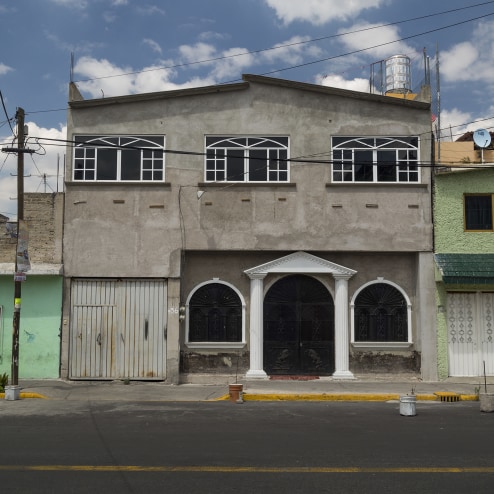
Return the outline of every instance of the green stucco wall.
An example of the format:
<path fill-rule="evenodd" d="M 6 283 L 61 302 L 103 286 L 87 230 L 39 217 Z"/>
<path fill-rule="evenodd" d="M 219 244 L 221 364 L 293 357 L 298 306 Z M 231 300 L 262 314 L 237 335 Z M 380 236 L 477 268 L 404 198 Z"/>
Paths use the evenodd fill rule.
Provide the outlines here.
<path fill-rule="evenodd" d="M 485 168 L 483 169 L 452 172 L 435 176 L 434 212 L 434 225 L 435 253 L 483 254 L 488 253 L 494 253 L 494 232 L 464 232 L 464 207 L 463 198 L 465 193 L 494 193 L 494 169 Z M 436 266 L 436 296 L 437 314 L 436 318 L 437 338 L 438 372 L 439 379 L 445 379 L 449 376 L 448 359 L 448 331 L 447 308 L 447 291 L 452 289 L 456 291 L 494 291 L 494 285 L 462 285 L 446 286 L 442 281 L 439 271 Z"/>
<path fill-rule="evenodd" d="M 59 276 L 30 275 L 28 273 L 26 281 L 22 283 L 22 299 L 20 323 L 19 362 L 19 379 L 59 378 L 61 312 L 63 279 Z M 2 308 L 2 320 L 0 324 L 0 374 L 6 373 L 11 375 L 11 362 L 14 284 L 12 276 L 0 276 L 0 304 Z"/>
<path fill-rule="evenodd" d="M 444 284 L 438 282 L 436 292 L 437 318 L 436 317 L 437 339 L 437 354 L 438 378 L 443 379 L 447 378 L 449 374 L 448 367 L 448 346 L 447 323 L 447 296 Z"/>
<path fill-rule="evenodd" d="M 494 253 L 494 232 L 464 232 L 464 223 L 463 196 L 466 193 L 494 193 L 494 169 L 483 169 L 440 174 L 435 177 L 434 223 L 435 239 L 435 253 Z"/>

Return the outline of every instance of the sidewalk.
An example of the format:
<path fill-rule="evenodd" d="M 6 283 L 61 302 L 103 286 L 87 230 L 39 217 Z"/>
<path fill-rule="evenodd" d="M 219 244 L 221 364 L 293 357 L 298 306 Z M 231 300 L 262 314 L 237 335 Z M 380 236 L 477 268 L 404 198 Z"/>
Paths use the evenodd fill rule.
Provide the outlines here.
<path fill-rule="evenodd" d="M 335 380 L 330 377 L 306 380 L 285 378 L 286 379 L 252 380 L 238 379 L 238 383 L 243 385 L 243 401 L 276 401 L 287 400 L 310 401 L 380 401 L 398 400 L 400 396 L 415 393 L 417 400 L 450 401 L 467 401 L 476 400 L 478 392 L 484 389 L 484 378 L 452 378 L 439 382 L 423 382 L 417 377 L 388 375 L 378 376 L 358 376 L 351 380 Z M 229 399 L 229 380 L 227 376 L 214 378 L 209 375 L 209 382 L 198 384 L 193 383 L 174 385 L 157 382 L 132 381 L 127 384 L 123 381 L 75 381 L 53 380 L 20 380 L 21 399 L 32 398 L 71 401 L 190 401 L 213 401 Z M 487 381 L 489 390 L 494 389 L 494 377 L 488 377 Z M 4 399 L 4 394 L 0 393 L 0 399 Z"/>

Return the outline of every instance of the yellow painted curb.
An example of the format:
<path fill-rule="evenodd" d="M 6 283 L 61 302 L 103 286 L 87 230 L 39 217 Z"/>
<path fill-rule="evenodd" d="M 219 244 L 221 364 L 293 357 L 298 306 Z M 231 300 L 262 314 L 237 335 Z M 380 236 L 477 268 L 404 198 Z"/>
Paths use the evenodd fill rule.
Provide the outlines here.
<path fill-rule="evenodd" d="M 26 393 L 21 392 L 20 395 L 20 399 L 36 398 L 37 399 L 49 399 L 45 396 L 37 393 L 26 392 Z M 5 393 L 0 393 L 0 399 L 5 399 Z"/>
<path fill-rule="evenodd" d="M 352 393 L 336 394 L 272 394 L 265 393 L 261 394 L 254 394 L 244 393 L 243 396 L 244 401 L 382 401 L 399 400 L 399 394 L 381 394 L 363 393 L 356 394 Z"/>
<path fill-rule="evenodd" d="M 399 401 L 401 395 L 392 393 L 342 393 L 332 394 L 328 393 L 318 394 L 301 394 L 263 393 L 257 394 L 243 393 L 243 400 L 246 401 L 371 401 L 375 402 L 382 401 Z M 434 394 L 416 394 L 417 401 L 440 401 L 439 397 Z M 460 401 L 478 401 L 478 395 L 460 395 Z M 228 400 L 230 395 L 225 395 L 218 400 Z"/>

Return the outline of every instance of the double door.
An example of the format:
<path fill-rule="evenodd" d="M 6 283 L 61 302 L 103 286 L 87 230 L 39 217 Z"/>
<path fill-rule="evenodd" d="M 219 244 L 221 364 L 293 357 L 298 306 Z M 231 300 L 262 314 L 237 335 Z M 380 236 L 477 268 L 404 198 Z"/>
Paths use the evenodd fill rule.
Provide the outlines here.
<path fill-rule="evenodd" d="M 264 369 L 270 375 L 331 375 L 334 371 L 334 305 L 331 295 L 322 283 L 314 278 L 304 275 L 292 275 L 283 278 L 274 284 L 266 294 L 264 302 Z"/>
<path fill-rule="evenodd" d="M 448 304 L 447 314 L 448 330 L 449 376 L 483 376 L 485 361 L 485 370 L 487 375 L 494 375 L 494 293 L 486 292 L 449 292 L 447 296 Z"/>
<path fill-rule="evenodd" d="M 165 378 L 167 305 L 166 284 L 165 280 L 108 280 L 79 279 L 72 280 L 71 291 L 70 359 L 70 378 L 75 379 L 153 379 L 160 380 Z"/>

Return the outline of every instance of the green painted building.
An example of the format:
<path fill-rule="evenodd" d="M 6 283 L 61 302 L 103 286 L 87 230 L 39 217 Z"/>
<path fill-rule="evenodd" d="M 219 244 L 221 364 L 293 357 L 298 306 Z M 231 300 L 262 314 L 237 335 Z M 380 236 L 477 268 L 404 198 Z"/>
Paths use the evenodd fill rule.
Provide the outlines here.
<path fill-rule="evenodd" d="M 62 244 L 63 194 L 26 193 L 24 205 L 24 217 L 29 227 L 29 255 L 31 267 L 21 285 L 21 310 L 19 334 L 19 379 L 58 378 L 60 365 L 61 317 L 63 285 Z M 6 373 L 11 376 L 12 354 L 12 333 L 13 325 L 15 256 L 17 240 L 10 227 L 16 223 L 3 221 L 0 227 L 0 374 Z"/>
<path fill-rule="evenodd" d="M 440 169 L 435 175 L 434 198 L 434 228 L 436 275 L 438 374 L 441 379 L 450 376 L 482 376 L 485 369 L 486 375 L 494 375 L 494 226 L 493 222 L 494 178 L 494 169 L 487 165 L 477 165 L 469 168 L 463 167 Z"/>

